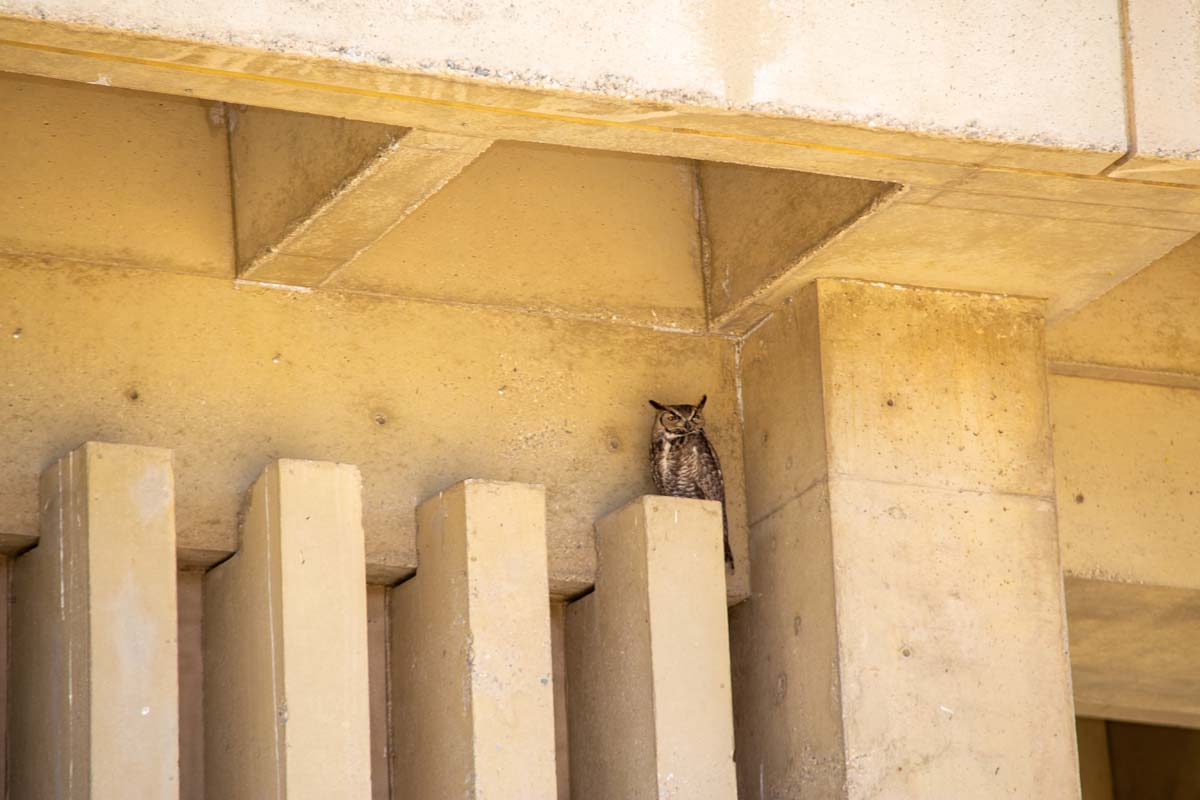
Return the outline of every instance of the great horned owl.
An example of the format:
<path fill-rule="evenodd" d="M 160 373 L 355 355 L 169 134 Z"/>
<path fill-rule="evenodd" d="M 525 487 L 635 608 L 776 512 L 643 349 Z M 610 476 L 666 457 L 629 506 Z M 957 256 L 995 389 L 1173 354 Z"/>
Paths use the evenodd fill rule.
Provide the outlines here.
<path fill-rule="evenodd" d="M 697 405 L 664 405 L 650 399 L 649 404 L 658 411 L 653 428 L 650 451 L 651 471 L 658 492 L 662 495 L 720 501 L 722 508 L 725 559 L 731 570 L 734 564 L 728 538 L 728 528 L 723 477 L 717 454 L 706 437 L 702 412 L 707 399 L 705 394 Z"/>

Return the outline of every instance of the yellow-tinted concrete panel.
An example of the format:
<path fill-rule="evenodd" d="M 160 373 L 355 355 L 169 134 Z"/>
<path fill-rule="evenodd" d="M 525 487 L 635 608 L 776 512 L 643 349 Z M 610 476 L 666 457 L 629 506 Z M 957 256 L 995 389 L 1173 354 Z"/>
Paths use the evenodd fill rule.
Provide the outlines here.
<path fill-rule="evenodd" d="M 1026 299 L 843 281 L 817 281 L 751 334 L 743 349 L 748 475 L 764 494 L 753 493 L 752 598 L 730 616 L 735 639 L 739 788 L 747 796 L 918 797 L 1072 797 L 1078 780 L 1053 489 L 1040 304 Z"/>
<path fill-rule="evenodd" d="M 257 107 L 229 107 L 231 177 L 234 189 L 238 261 L 240 272 L 264 251 L 278 244 L 289 230 L 309 217 L 312 211 L 377 156 L 378 152 L 406 131 L 392 126 Z"/>
<path fill-rule="evenodd" d="M 1067 576 L 1200 589 L 1200 395 L 1200 391 L 1112 381 L 1053 376 L 1050 383 L 1062 565 Z"/>
<path fill-rule="evenodd" d="M 1196 634 L 1200 619 L 1200 590 L 1070 578 L 1065 581 L 1074 693 L 1078 714 L 1154 724 L 1200 727 L 1200 638 Z"/>
<path fill-rule="evenodd" d="M 902 283 L 958 290 L 993 291 L 1048 299 L 1047 315 L 1052 319 L 1081 306 L 1194 235 L 1194 227 L 1185 230 L 1098 222 L 1019 213 L 1019 205 L 1011 198 L 1000 198 L 993 210 L 895 202 L 855 226 L 849 233 L 815 254 L 802 268 L 803 274 Z"/>
<path fill-rule="evenodd" d="M 0 175 L 4 175 L 0 203 L 0 250 L 209 275 L 233 276 L 233 230 L 230 206 L 228 153 L 223 110 L 209 102 L 0 74 L 0 108 L 4 109 L 0 133 Z"/>
<path fill-rule="evenodd" d="M 645 495 L 597 523 L 598 575 L 595 592 L 568 606 L 566 629 L 571 791 L 573 800 L 669 800 L 735 800 L 730 670 L 719 505 L 713 502 Z"/>
<path fill-rule="evenodd" d="M 546 316 L 325 292 L 293 293 L 149 271 L 119 271 L 51 261 L 9 259 L 0 267 L 0 372 L 9 421 L 6 443 L 18 457 L 0 460 L 0 532 L 35 534 L 37 472 L 55 454 L 90 436 L 175 447 L 178 478 L 179 545 L 184 562 L 210 564 L 234 551 L 240 494 L 271 456 L 308 457 L 359 464 L 364 477 L 364 522 L 371 579 L 394 582 L 415 568 L 413 507 L 421 499 L 470 474 L 546 484 L 551 578 L 555 592 L 576 593 L 591 585 L 594 567 L 593 520 L 625 499 L 652 490 L 647 455 L 653 415 L 646 398 L 676 403 L 708 393 L 708 432 L 723 461 L 734 554 L 744 547 L 744 514 L 734 341 Z M 749 572 L 739 569 L 730 580 L 731 597 L 745 596 Z"/>
<path fill-rule="evenodd" d="M 418 508 L 419 570 L 414 578 L 393 590 L 390 599 L 392 635 L 393 773 L 397 797 L 553 800 L 557 797 L 553 675 L 546 556 L 545 495 L 542 487 L 470 480 L 443 491 Z"/>
<path fill-rule="evenodd" d="M 96 800 L 120 797 L 179 798 L 179 691 L 173 486 L 170 451 L 90 442 L 47 468 L 41 482 L 42 532 L 38 547 L 16 560 L 13 586 L 9 750 L 11 796 L 32 800 Z"/>
<path fill-rule="evenodd" d="M 361 480 L 354 466 L 284 459 L 271 463 L 251 489 L 239 552 L 206 574 L 204 589 L 205 709 L 205 779 L 208 796 L 234 800 L 369 800 L 371 793 L 369 694 L 365 568 L 361 519 Z"/>
<path fill-rule="evenodd" d="M 1185 376 L 1200 376 L 1200 237 L 1195 237 L 1068 317 L 1051 326 L 1047 333 L 1048 356 L 1052 362 L 1095 365 L 1120 369 L 1148 370 Z"/>
<path fill-rule="evenodd" d="M 693 166 L 687 162 L 614 153 L 599 153 L 510 143 L 499 143 L 331 281 L 330 285 L 412 297 L 439 298 L 497 305 L 563 310 L 607 319 L 611 317 L 664 326 L 703 329 L 705 321 Z"/>
<path fill-rule="evenodd" d="M 842 232 L 895 188 L 889 184 L 809 173 L 758 168 L 705 161 L 699 168 L 709 250 L 708 300 L 711 317 L 717 322 L 737 313 L 747 303 L 772 290 L 783 276 L 826 240 Z"/>

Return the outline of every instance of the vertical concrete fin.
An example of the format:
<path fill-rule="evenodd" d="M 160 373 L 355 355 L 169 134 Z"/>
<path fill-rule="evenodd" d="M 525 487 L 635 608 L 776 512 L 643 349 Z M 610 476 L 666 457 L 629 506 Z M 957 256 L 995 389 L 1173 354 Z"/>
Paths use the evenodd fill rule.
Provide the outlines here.
<path fill-rule="evenodd" d="M 370 744 L 365 568 L 359 476 L 356 467 L 325 462 L 282 460 L 270 464 L 251 489 L 239 552 L 207 574 L 204 595 L 206 789 L 211 796 L 260 800 L 335 798 L 366 800 L 370 795 Z"/>
<path fill-rule="evenodd" d="M 473 797 L 479 800 L 498 800 L 515 797 L 549 800 L 557 797 L 549 595 L 546 555 L 544 488 L 537 486 L 474 480 L 458 484 L 419 506 L 418 513 L 418 574 L 392 591 L 391 604 L 394 717 L 394 785 L 398 797 Z"/>
<path fill-rule="evenodd" d="M 597 523 L 598 574 L 595 593 L 567 607 L 568 710 L 572 797 L 578 800 L 618 797 L 667 799 L 730 800 L 736 796 L 733 756 L 733 723 L 720 505 L 712 502 L 647 495 Z"/>
<path fill-rule="evenodd" d="M 38 800 L 128 796 L 178 798 L 179 788 L 179 747 L 174 492 L 170 450 L 89 442 L 47 469 L 41 478 L 41 537 L 38 546 L 16 560 L 13 590 L 10 745 L 10 795 Z"/>

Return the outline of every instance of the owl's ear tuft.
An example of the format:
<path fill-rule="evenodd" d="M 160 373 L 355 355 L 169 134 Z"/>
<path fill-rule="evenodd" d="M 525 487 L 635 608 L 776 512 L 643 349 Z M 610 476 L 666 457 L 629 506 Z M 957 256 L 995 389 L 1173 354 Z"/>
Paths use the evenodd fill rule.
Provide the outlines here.
<path fill-rule="evenodd" d="M 700 401 L 696 407 L 696 411 L 698 412 L 703 409 L 707 400 L 707 396 L 706 394 L 702 396 Z"/>
<path fill-rule="evenodd" d="M 659 403 L 652 399 L 647 402 L 654 408 L 660 411 L 664 411 L 667 409 L 663 405 Z"/>

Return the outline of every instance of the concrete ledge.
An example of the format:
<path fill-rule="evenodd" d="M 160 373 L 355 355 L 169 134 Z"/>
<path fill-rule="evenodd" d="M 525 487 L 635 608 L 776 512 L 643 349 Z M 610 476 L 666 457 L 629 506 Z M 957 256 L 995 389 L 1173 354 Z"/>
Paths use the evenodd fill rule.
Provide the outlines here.
<path fill-rule="evenodd" d="M 692 800 L 732 800 L 736 798 L 730 670 L 720 505 L 714 502 L 645 495 L 597 523 L 598 574 L 595 592 L 567 607 L 566 650 L 571 797 L 575 800 L 607 800 L 611 798 L 688 798 Z"/>
<path fill-rule="evenodd" d="M 549 593 L 547 570 L 544 488 L 523 484 L 470 480 L 450 487 L 418 508 L 418 571 L 414 578 L 393 590 L 390 600 L 392 635 L 393 780 L 396 797 L 431 798 L 469 797 L 550 800 L 557 798 Z"/>
<path fill-rule="evenodd" d="M 41 479 L 41 538 L 38 546 L 16 560 L 12 590 L 12 634 L 10 666 L 10 795 L 35 800 L 131 797 L 179 798 L 179 717 L 174 508 L 174 487 L 169 450 L 89 442 L 49 467 Z"/>
<path fill-rule="evenodd" d="M 264 798 L 369 800 L 371 789 L 364 539 L 361 524 L 361 482 L 356 467 L 325 462 L 280 460 L 271 464 L 251 489 L 239 553 L 207 573 L 204 590 L 205 783 L 208 797 L 253 800 Z"/>

